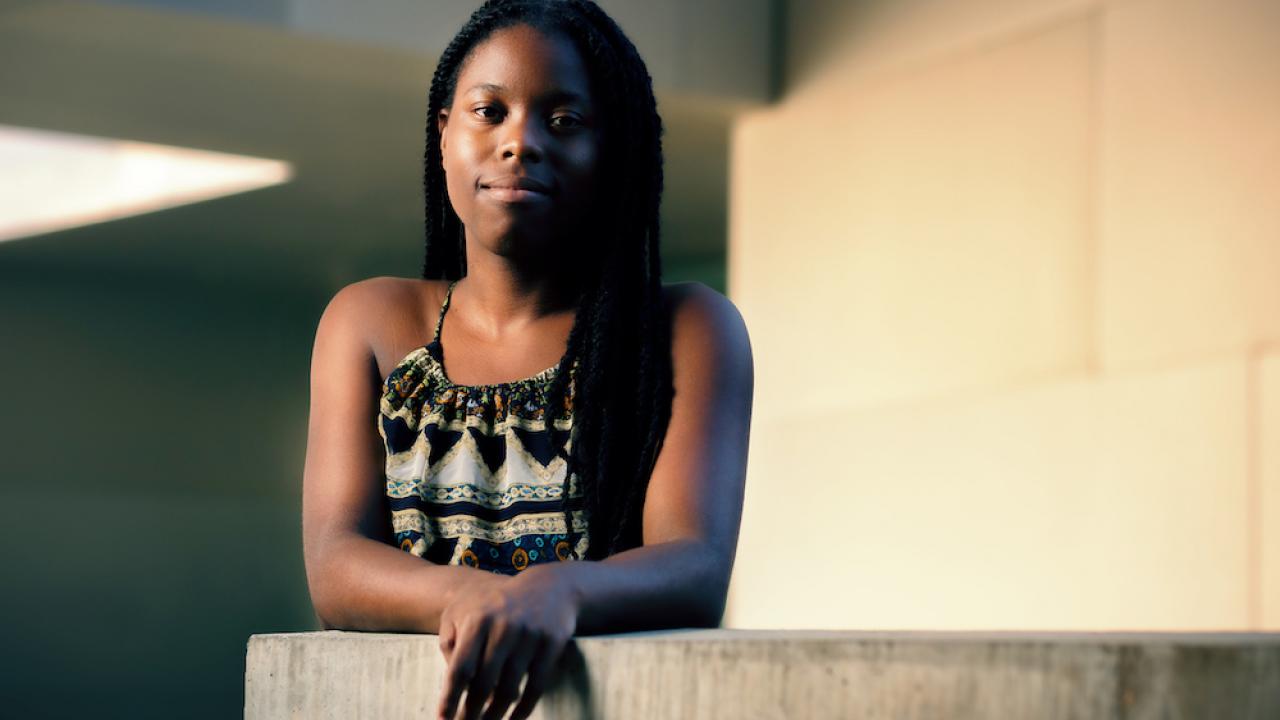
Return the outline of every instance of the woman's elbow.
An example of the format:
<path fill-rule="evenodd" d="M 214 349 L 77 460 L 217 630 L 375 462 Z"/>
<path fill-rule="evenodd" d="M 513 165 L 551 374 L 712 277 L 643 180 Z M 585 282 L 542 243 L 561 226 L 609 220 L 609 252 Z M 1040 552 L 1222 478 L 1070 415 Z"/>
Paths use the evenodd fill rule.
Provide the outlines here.
<path fill-rule="evenodd" d="M 340 598 L 330 591 L 321 590 L 313 585 L 310 594 L 315 617 L 323 630 L 342 630 L 355 629 L 355 625 Z"/>
<path fill-rule="evenodd" d="M 332 560 L 333 554 L 323 555 L 317 554 L 307 556 L 305 560 L 307 582 L 309 594 L 315 616 L 324 630 L 344 629 L 346 623 L 341 612 L 342 604 L 337 592 L 342 583 L 336 581 L 336 569 Z M 330 557 L 329 561 L 321 561 L 320 557 Z"/>
<path fill-rule="evenodd" d="M 309 582 L 309 592 L 314 614 L 322 629 L 327 630 L 341 629 L 342 622 L 338 616 L 337 605 L 324 590 L 323 582 L 312 578 Z"/>
<path fill-rule="evenodd" d="M 713 562 L 708 569 L 706 582 L 698 582 L 696 600 L 692 605 L 691 628 L 720 628 L 726 608 L 729 582 L 728 572 L 723 563 Z"/>
<path fill-rule="evenodd" d="M 692 619 L 692 627 L 706 629 L 713 629 L 721 627 L 726 605 L 726 599 L 723 593 L 713 593 L 704 598 L 703 602 L 699 603 Z"/>

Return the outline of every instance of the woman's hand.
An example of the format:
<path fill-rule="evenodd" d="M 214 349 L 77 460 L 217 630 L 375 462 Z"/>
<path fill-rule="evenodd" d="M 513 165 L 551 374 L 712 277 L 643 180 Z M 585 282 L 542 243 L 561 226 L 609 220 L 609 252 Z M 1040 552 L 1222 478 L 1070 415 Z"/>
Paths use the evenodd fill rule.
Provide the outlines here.
<path fill-rule="evenodd" d="M 463 691 L 467 695 L 463 717 L 467 720 L 500 720 L 512 703 L 519 699 L 511 719 L 527 718 L 554 672 L 562 651 L 575 632 L 579 610 L 577 597 L 567 583 L 558 580 L 554 565 L 533 565 L 514 577 L 494 576 L 493 581 L 469 583 L 458 590 L 441 615 L 439 636 L 441 649 L 448 663 L 439 711 L 441 719 L 454 720 Z M 521 696 L 519 683 L 528 671 L 528 680 Z"/>

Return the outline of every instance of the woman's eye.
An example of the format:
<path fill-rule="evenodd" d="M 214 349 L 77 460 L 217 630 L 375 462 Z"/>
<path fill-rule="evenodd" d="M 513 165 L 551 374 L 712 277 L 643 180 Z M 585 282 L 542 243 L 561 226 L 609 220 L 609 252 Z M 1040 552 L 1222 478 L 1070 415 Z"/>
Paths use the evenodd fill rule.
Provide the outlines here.
<path fill-rule="evenodd" d="M 567 129 L 577 127 L 581 124 L 578 118 L 570 115 L 562 115 L 551 118 L 552 126 L 558 129 Z"/>
<path fill-rule="evenodd" d="M 498 110 L 492 106 L 481 106 L 473 110 L 473 112 L 479 114 L 482 118 L 489 119 L 494 117 L 498 114 Z M 492 115 L 483 114 L 487 111 L 492 112 Z"/>

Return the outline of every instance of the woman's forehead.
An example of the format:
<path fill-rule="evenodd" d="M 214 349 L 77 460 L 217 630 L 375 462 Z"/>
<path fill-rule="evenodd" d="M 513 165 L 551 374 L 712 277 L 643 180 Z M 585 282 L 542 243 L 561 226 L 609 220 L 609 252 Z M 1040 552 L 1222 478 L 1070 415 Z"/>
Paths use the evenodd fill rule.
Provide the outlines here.
<path fill-rule="evenodd" d="M 562 33 L 547 33 L 524 24 L 497 30 L 473 49 L 458 75 L 457 90 L 458 94 L 484 93 L 526 95 L 540 98 L 554 96 L 558 98 L 589 101 L 589 77 L 583 61 L 572 41 Z"/>

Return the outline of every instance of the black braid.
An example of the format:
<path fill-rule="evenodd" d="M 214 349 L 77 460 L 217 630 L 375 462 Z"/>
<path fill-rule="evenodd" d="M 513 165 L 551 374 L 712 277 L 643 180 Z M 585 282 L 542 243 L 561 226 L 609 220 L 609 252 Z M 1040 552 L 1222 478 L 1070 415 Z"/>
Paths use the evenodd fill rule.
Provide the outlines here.
<path fill-rule="evenodd" d="M 661 283 L 659 211 L 663 187 L 662 128 L 649 73 L 637 50 L 615 22 L 591 0 L 490 0 L 477 9 L 441 55 L 429 91 L 424 176 L 426 238 L 422 278 L 456 280 L 467 274 L 463 228 L 447 197 L 437 122 L 440 110 L 451 105 L 461 67 L 471 50 L 498 29 L 523 24 L 569 36 L 584 59 L 602 127 L 598 187 L 616 188 L 616 192 L 598 202 L 586 227 L 594 241 L 577 245 L 592 256 L 581 260 L 585 276 L 567 349 L 545 399 L 542 413 L 549 429 L 572 405 L 572 437 L 561 454 L 567 465 L 563 491 L 570 549 L 577 546 L 568 495 L 574 478 L 582 492 L 588 539 L 587 559 L 599 559 L 642 544 L 642 501 L 669 422 L 673 392 L 669 320 Z M 576 380 L 569 401 L 571 372 Z"/>

